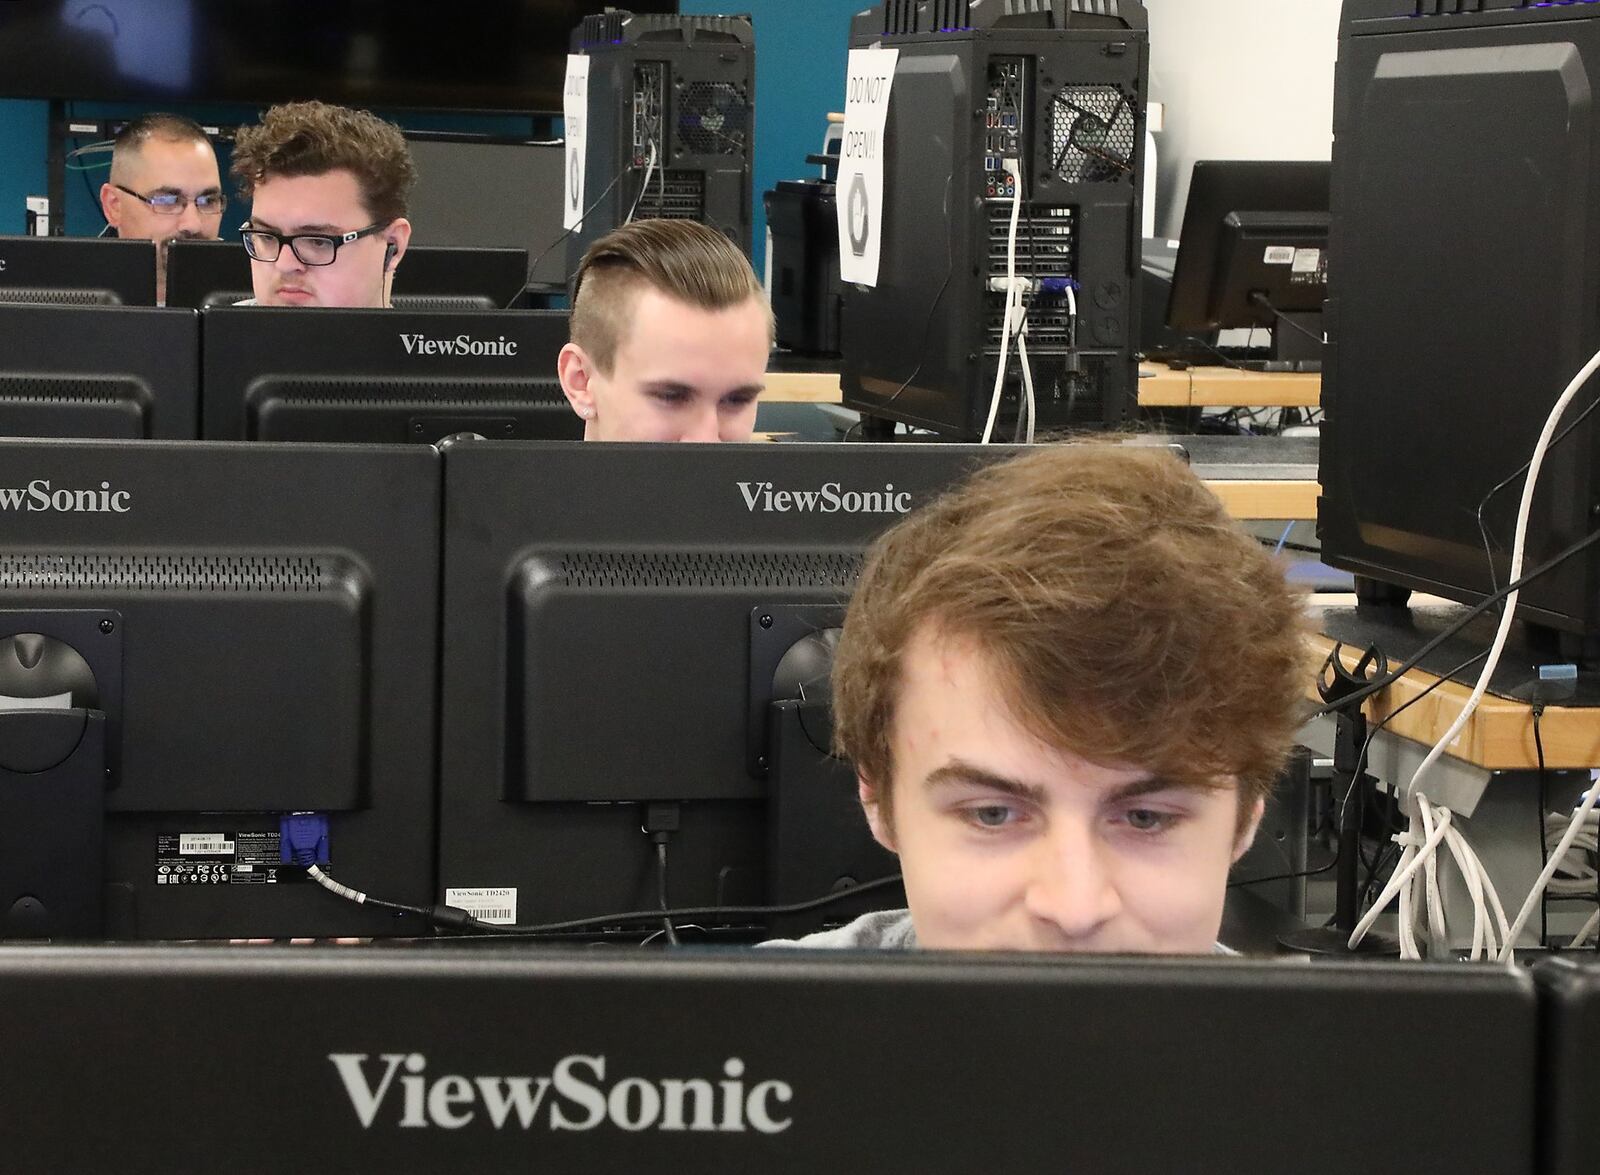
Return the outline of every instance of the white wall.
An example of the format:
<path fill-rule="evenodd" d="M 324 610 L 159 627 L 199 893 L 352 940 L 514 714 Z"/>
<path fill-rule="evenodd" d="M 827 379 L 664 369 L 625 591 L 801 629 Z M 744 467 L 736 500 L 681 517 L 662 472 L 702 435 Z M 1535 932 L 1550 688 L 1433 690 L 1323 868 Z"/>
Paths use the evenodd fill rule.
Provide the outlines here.
<path fill-rule="evenodd" d="M 1151 27 L 1151 100 L 1165 104 L 1165 130 L 1158 135 L 1157 231 L 1177 238 L 1193 162 L 1199 159 L 1326 159 L 1330 158 L 1333 84 L 1340 0 L 1145 0 Z"/>

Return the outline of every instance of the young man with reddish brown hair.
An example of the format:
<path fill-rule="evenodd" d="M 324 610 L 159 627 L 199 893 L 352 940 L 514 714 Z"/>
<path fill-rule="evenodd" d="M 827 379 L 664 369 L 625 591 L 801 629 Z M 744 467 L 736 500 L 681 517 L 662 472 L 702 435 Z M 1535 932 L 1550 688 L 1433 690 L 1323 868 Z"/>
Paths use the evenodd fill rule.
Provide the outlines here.
<path fill-rule="evenodd" d="M 1164 451 L 1102 444 L 1048 446 L 983 471 L 884 535 L 874 549 L 849 609 L 833 674 L 836 748 L 857 770 L 861 800 L 875 838 L 899 855 L 910 909 L 869 915 L 846 927 L 799 941 L 806 946 L 909 947 L 1105 952 L 1205 952 L 1215 949 L 1229 867 L 1248 848 L 1298 725 L 1305 653 L 1302 603 L 1260 544 L 1240 530 L 1198 478 Z"/>

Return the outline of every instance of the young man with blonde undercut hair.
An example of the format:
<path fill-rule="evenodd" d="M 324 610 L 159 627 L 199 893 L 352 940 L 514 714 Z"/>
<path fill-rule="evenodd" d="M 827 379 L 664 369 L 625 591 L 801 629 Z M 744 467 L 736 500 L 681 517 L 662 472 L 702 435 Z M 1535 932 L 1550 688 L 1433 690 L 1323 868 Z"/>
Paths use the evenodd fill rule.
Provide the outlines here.
<path fill-rule="evenodd" d="M 1235 525 L 1197 476 L 1164 451 L 1102 444 L 1054 445 L 989 468 L 891 530 L 875 546 L 848 611 L 833 673 L 835 750 L 857 770 L 861 800 L 875 838 L 899 855 L 910 910 L 872 913 L 845 927 L 799 940 L 801 946 L 958 948 L 1101 952 L 1207 952 L 1215 949 L 1230 865 L 1248 848 L 1296 731 L 1306 662 L 1302 603 L 1268 553 Z"/>
<path fill-rule="evenodd" d="M 571 407 L 585 423 L 585 440 L 640 441 L 750 441 L 773 338 L 773 319 L 762 290 L 746 258 L 724 235 L 693 221 L 647 220 L 631 223 L 599 239 L 587 250 L 575 277 L 570 341 L 560 352 L 557 372 Z"/>
<path fill-rule="evenodd" d="M 412 227 L 405 214 L 417 172 L 400 129 L 368 112 L 313 101 L 283 104 L 269 109 L 257 126 L 240 129 L 230 167 L 242 196 L 251 202 L 251 215 L 241 232 L 252 263 L 253 305 L 378 308 L 390 306 L 393 277 L 408 247 Z"/>

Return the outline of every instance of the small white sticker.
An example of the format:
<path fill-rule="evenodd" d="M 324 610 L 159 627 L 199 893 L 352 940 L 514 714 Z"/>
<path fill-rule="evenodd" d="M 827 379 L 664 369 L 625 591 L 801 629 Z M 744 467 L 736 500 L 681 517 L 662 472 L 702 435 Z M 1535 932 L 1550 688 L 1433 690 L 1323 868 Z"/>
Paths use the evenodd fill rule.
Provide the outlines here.
<path fill-rule="evenodd" d="M 1293 251 L 1293 273 L 1312 273 L 1317 272 L 1320 266 L 1322 250 L 1314 248 L 1301 248 Z"/>
<path fill-rule="evenodd" d="M 213 855 L 232 854 L 235 849 L 234 842 L 226 838 L 225 834 L 179 834 L 179 855 Z"/>
<path fill-rule="evenodd" d="M 1290 246 L 1268 246 L 1265 251 L 1264 263 L 1268 265 L 1290 265 L 1294 263 L 1296 258 L 1296 250 Z"/>
<path fill-rule="evenodd" d="M 473 887 L 469 888 L 447 888 L 445 897 L 447 905 L 460 909 L 483 922 L 500 925 L 516 924 L 518 892 L 517 887 Z"/>

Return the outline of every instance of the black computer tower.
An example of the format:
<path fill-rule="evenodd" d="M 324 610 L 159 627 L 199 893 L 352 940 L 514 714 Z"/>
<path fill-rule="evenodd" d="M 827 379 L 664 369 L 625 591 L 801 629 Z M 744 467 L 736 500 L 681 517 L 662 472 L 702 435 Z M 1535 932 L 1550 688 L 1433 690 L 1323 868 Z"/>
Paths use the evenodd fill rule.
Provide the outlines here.
<path fill-rule="evenodd" d="M 881 266 L 877 287 L 846 286 L 841 320 L 844 402 L 862 413 L 969 439 L 982 435 L 995 383 L 1006 294 L 992 285 L 1008 277 L 1008 241 L 1013 199 L 1003 161 L 1017 158 L 1023 186 L 1016 250 L 1016 274 L 1049 283 L 1026 298 L 1026 341 L 1034 377 L 1039 428 L 1118 426 L 1131 416 L 1137 399 L 1138 277 L 1149 46 L 1147 12 L 1139 0 L 928 0 L 884 3 L 855 17 L 850 45 L 897 47 L 899 59 L 887 116 Z M 1018 414 L 1022 372 L 1012 346 L 1000 418 L 1007 435 Z M 1076 316 L 1062 285 L 1063 278 L 1076 284 Z"/>
<path fill-rule="evenodd" d="M 699 221 L 723 232 L 748 255 L 751 247 L 753 142 L 755 125 L 754 36 L 749 16 L 635 14 L 616 10 L 585 18 L 572 36 L 572 51 L 590 56 L 584 220 L 569 239 L 568 272 L 575 272 L 586 249 L 599 237 L 633 219 L 667 218 Z"/>
<path fill-rule="evenodd" d="M 1325 355 L 1319 527 L 1326 562 L 1354 573 L 1369 600 L 1413 588 L 1468 602 L 1506 583 L 1524 467 L 1557 396 L 1600 345 L 1600 128 L 1587 80 L 1600 76 L 1600 5 L 1523 5 L 1511 0 L 1346 0 L 1342 14 L 1335 94 L 1327 347 Z M 1589 419 L 1549 452 L 1532 504 L 1525 571 L 1592 532 L 1600 495 L 1599 434 Z M 1591 548 L 1523 590 L 1518 613 L 1542 626 L 1574 633 L 1600 633 L 1600 553 Z M 1574 422 L 1596 393 L 1593 386 L 1579 393 L 1561 426 Z M 1480 503 L 1489 542 L 1479 532 Z"/>

